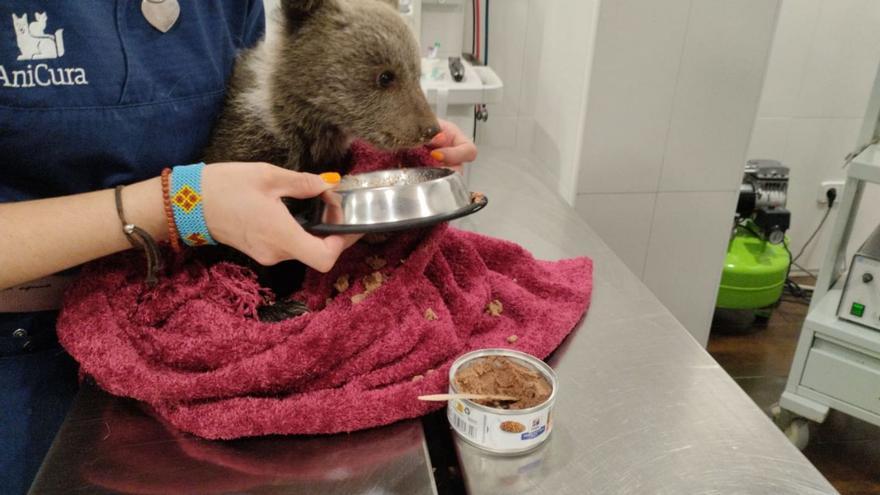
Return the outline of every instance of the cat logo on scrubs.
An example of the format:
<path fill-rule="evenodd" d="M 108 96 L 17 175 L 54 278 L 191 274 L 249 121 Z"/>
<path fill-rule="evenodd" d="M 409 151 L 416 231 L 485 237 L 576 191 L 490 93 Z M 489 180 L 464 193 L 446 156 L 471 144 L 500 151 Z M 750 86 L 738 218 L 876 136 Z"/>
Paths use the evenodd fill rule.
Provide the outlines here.
<path fill-rule="evenodd" d="M 48 15 L 44 12 L 34 12 L 34 21 L 29 22 L 27 13 L 20 15 L 12 14 L 13 26 L 19 51 L 17 61 L 48 60 L 61 58 L 65 52 L 63 33 L 63 29 L 58 29 L 53 33 L 46 33 Z M 0 64 L 0 81 L 3 87 L 18 88 L 25 88 L 76 85 L 88 85 L 84 68 L 74 67 L 51 67 L 45 63 L 29 64 L 23 69 L 13 69 L 7 72 L 4 66 Z"/>
<path fill-rule="evenodd" d="M 43 12 L 36 12 L 34 16 L 36 20 L 29 23 L 27 13 L 20 16 L 12 15 L 16 38 L 20 53 L 17 60 L 28 60 L 55 59 L 64 55 L 63 29 L 56 30 L 54 35 L 45 33 L 47 22 L 47 14 Z"/>

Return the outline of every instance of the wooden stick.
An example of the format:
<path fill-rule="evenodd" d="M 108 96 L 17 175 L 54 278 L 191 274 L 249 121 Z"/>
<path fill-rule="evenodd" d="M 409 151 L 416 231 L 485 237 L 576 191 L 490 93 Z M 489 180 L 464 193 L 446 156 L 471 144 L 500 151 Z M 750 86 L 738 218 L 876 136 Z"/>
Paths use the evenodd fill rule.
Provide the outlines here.
<path fill-rule="evenodd" d="M 440 394 L 419 396 L 418 399 L 424 401 L 446 401 L 456 399 L 481 400 L 517 401 L 519 399 L 515 397 L 504 395 L 469 394 L 465 394 Z"/>

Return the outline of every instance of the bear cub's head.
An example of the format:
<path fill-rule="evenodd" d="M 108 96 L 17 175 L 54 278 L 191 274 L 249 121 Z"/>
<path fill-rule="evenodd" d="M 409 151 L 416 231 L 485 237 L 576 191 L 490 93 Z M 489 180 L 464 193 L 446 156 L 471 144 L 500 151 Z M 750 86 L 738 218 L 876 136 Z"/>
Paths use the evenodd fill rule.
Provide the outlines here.
<path fill-rule="evenodd" d="M 316 127 L 334 126 L 349 139 L 362 139 L 382 149 L 398 149 L 416 146 L 427 142 L 440 131 L 438 123 L 425 98 L 420 86 L 421 69 L 418 43 L 398 13 L 396 0 L 281 0 L 280 62 L 273 83 L 276 118 L 282 121 L 289 119 L 300 124 L 307 122 Z"/>

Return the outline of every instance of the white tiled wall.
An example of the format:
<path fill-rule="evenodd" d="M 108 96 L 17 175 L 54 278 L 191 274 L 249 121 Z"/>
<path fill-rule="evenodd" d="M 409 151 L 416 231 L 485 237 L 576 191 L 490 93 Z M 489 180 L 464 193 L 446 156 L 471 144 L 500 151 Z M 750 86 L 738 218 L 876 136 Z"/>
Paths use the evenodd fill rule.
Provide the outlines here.
<path fill-rule="evenodd" d="M 501 103 L 489 105 L 489 122 L 479 124 L 477 132 L 478 144 L 488 146 L 517 148 L 530 153 L 532 127 L 534 123 L 534 91 L 533 79 L 524 76 L 524 72 L 529 21 L 529 12 L 532 0 L 497 0 L 490 4 L 489 64 L 504 83 L 503 99 Z M 527 147 L 521 144 L 528 135 Z"/>
<path fill-rule="evenodd" d="M 685 43 L 682 53 L 659 187 L 659 191 L 730 191 L 738 189 L 746 150 L 759 99 L 776 18 L 777 2 L 762 0 L 698 0 L 692 1 Z"/>
<path fill-rule="evenodd" d="M 655 192 L 660 178 L 679 68 L 688 22 L 691 0 L 672 0 L 664 2 L 637 0 L 622 0 L 602 3 L 597 31 L 598 48 L 594 56 L 589 105 L 584 138 L 583 162 L 587 165 L 581 166 L 578 193 L 608 193 Z M 630 267 L 643 264 L 643 260 L 631 260 Z M 592 220 L 598 220 L 595 215 L 587 215 Z"/>
<path fill-rule="evenodd" d="M 643 279 L 646 284 L 694 336 L 705 345 L 708 338 L 726 246 L 729 239 L 731 213 L 735 208 L 737 191 L 722 192 L 661 192 L 657 194 Z"/>
<path fill-rule="evenodd" d="M 778 159 L 791 168 L 791 180 L 788 206 L 792 213 L 792 249 L 796 254 L 820 220 L 826 208 L 815 201 L 821 181 L 843 179 L 845 172 L 841 167 L 844 156 L 854 148 L 880 58 L 880 2 L 873 0 L 785 0 L 782 7 L 760 105 L 749 148 L 749 157 Z M 861 242 L 865 234 L 880 221 L 880 194 L 871 187 L 866 193 L 853 238 L 853 245 Z M 834 210 L 820 237 L 806 251 L 799 264 L 811 269 L 819 269 L 827 235 L 836 214 Z"/>
<path fill-rule="evenodd" d="M 465 26 L 462 21 L 465 10 L 470 11 L 462 0 L 451 2 L 422 2 L 421 8 L 420 45 L 425 51 L 436 42 L 440 42 L 440 49 L 438 53 L 439 57 L 458 56 L 463 52 Z"/>
<path fill-rule="evenodd" d="M 601 4 L 584 135 L 576 208 L 700 342 L 706 343 L 748 142 L 755 119 L 778 10 L 778 2 L 762 0 L 671 0 L 663 2 L 648 0 L 614 0 Z"/>
<path fill-rule="evenodd" d="M 506 83 L 504 102 L 491 108 L 490 123 L 480 126 L 480 144 L 514 146 L 533 157 L 536 171 L 570 200 L 600 235 L 648 285 L 701 342 L 706 342 L 739 182 L 759 100 L 780 0 L 606 0 L 599 3 L 571 0 L 508 0 L 491 2 L 490 63 Z"/>
<path fill-rule="evenodd" d="M 504 98 L 500 104 L 490 106 L 490 122 L 479 127 L 478 143 L 482 145 L 516 147 L 534 158 L 540 177 L 567 199 L 573 202 L 580 144 L 579 130 L 581 125 L 593 48 L 594 30 L 599 0 L 504 0 L 490 3 L 489 63 L 505 83 Z"/>
<path fill-rule="evenodd" d="M 493 125 L 499 119 L 506 117 L 518 117 L 522 106 L 521 100 L 524 81 L 522 74 L 525 61 L 525 52 L 528 18 L 529 0 L 502 0 L 490 5 L 490 48 L 489 61 L 491 66 L 501 78 L 504 83 L 504 95 L 502 103 L 492 106 L 491 118 Z M 516 132 L 500 137 L 506 141 L 494 141 L 490 144 L 509 146 L 513 146 L 516 140 Z M 483 126 L 488 129 L 493 126 Z"/>
<path fill-rule="evenodd" d="M 629 268 L 639 275 L 643 274 L 653 218 L 652 214 L 658 194 L 652 192 L 648 193 L 606 193 L 585 194 L 577 197 L 576 208 L 580 215 L 587 219 L 591 227 L 598 233 L 625 230 L 629 235 L 623 243 L 620 238 L 614 238 L 611 245 L 612 238 L 605 235 L 604 239 L 621 259 L 625 260 Z"/>

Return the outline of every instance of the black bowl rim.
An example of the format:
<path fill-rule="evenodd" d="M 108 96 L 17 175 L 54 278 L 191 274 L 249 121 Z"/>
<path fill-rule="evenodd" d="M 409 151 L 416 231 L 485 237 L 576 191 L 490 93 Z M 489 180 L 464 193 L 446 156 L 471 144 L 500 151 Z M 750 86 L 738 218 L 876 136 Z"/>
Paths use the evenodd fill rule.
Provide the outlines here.
<path fill-rule="evenodd" d="M 426 227 L 467 216 L 478 212 L 488 204 L 488 199 L 485 195 L 479 201 L 475 201 L 468 205 L 452 212 L 433 216 L 393 222 L 357 225 L 339 225 L 304 222 L 302 227 L 310 233 L 323 235 L 344 234 L 377 233 L 392 232 Z"/>

